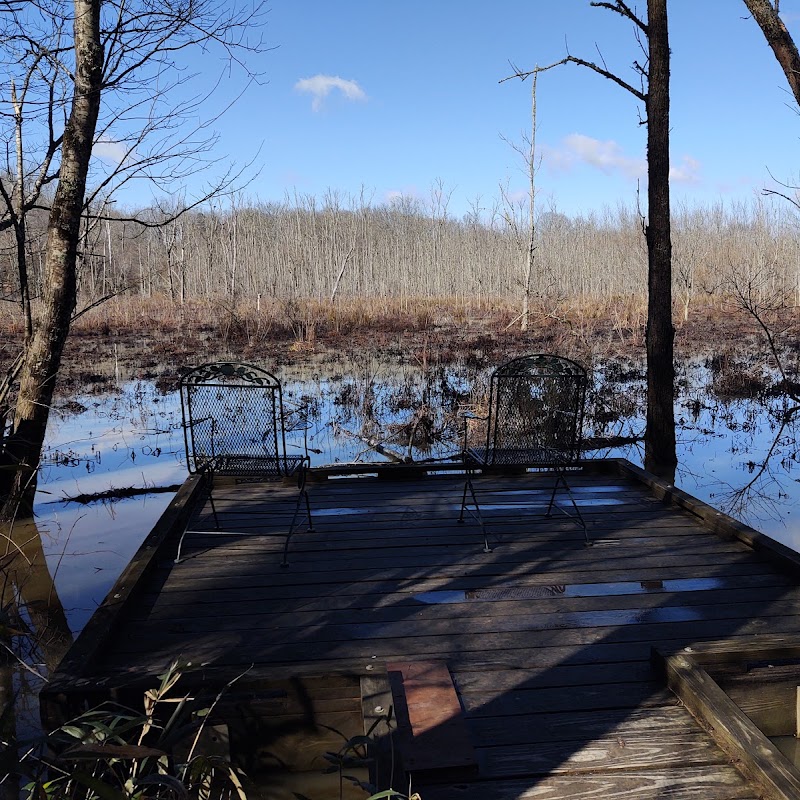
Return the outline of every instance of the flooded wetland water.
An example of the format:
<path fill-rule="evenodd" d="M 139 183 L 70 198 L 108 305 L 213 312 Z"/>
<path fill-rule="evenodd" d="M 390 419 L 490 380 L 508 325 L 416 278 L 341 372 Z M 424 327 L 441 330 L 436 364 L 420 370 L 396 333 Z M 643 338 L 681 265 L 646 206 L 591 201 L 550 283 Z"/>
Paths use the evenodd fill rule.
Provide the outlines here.
<path fill-rule="evenodd" d="M 177 391 L 160 389 L 153 380 L 123 381 L 112 391 L 63 399 L 52 416 L 37 498 L 36 523 L 72 631 L 79 630 L 100 602 L 187 474 L 180 402 Z M 424 368 L 365 359 L 325 373 L 325 367 L 309 365 L 278 370 L 288 404 L 304 405 L 309 415 L 308 445 L 314 466 L 394 460 L 452 460 L 459 451 L 463 410 L 479 410 L 485 399 L 488 370 L 461 366 Z M 715 392 L 713 374 L 704 363 L 689 364 L 680 377 L 676 408 L 679 465 L 675 485 L 795 549 L 800 551 L 800 443 L 789 403 L 781 396 L 721 400 Z M 594 384 L 587 401 L 586 458 L 623 456 L 640 465 L 643 459 L 644 389 L 642 373 L 612 364 L 594 369 Z M 301 449 L 300 433 L 288 440 L 289 448 Z"/>

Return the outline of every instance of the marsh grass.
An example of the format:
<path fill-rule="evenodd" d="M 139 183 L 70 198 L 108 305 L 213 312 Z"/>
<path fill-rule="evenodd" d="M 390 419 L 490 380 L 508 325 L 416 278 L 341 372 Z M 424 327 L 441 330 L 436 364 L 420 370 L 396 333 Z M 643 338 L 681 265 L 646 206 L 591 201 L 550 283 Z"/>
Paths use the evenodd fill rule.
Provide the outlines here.
<path fill-rule="evenodd" d="M 532 303 L 530 331 L 523 333 L 510 324 L 518 313 L 510 299 L 442 297 L 438 298 L 340 297 L 333 302 L 313 299 L 293 299 L 191 300 L 180 306 L 163 297 L 144 298 L 131 295 L 117 297 L 74 321 L 60 379 L 82 384 L 100 383 L 99 375 L 127 374 L 156 379 L 165 367 L 222 357 L 268 363 L 272 359 L 291 364 L 319 356 L 368 352 L 398 353 L 410 361 L 450 363 L 470 360 L 479 367 L 500 362 L 523 352 L 557 352 L 588 364 L 593 360 L 624 354 L 643 356 L 646 309 L 643 296 L 617 295 L 607 298 L 541 299 Z M 707 350 L 716 342 L 719 349 L 733 338 L 749 347 L 758 339 L 747 314 L 711 302 L 702 306 L 699 300 L 686 321 L 681 323 L 676 338 L 677 355 Z M 12 314 L 0 319 L 0 368 L 7 368 L 22 345 L 23 331 Z"/>
<path fill-rule="evenodd" d="M 225 757 L 201 753 L 198 744 L 219 696 L 206 706 L 175 689 L 186 666 L 176 662 L 160 677 L 160 685 L 144 693 L 142 710 L 135 710 L 109 701 L 81 714 L 50 733 L 28 742 L 3 741 L 7 752 L 18 754 L 14 765 L 0 783 L 18 781 L 24 800 L 170 800 L 193 797 L 199 800 L 247 799 L 241 774 Z"/>

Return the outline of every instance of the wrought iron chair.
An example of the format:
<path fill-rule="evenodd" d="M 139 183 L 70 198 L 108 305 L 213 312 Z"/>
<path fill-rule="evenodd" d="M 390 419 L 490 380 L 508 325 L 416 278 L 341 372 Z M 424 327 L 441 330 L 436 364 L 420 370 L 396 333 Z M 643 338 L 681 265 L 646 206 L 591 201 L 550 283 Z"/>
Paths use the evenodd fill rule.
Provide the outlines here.
<path fill-rule="evenodd" d="M 579 458 L 587 380 L 586 370 L 575 361 L 552 355 L 538 354 L 517 358 L 497 368 L 490 378 L 488 415 L 484 417 L 467 414 L 464 419 L 463 460 L 466 472 L 459 522 L 463 522 L 466 511 L 480 524 L 484 538 L 484 552 L 491 552 L 487 528 L 481 512 L 472 479 L 476 471 L 494 468 L 533 468 L 554 473 L 555 480 L 545 516 L 551 515 L 559 486 L 566 490 L 574 510 L 574 518 L 583 529 L 586 543 L 590 544 L 586 525 L 571 491 L 567 477 Z M 485 434 L 476 445 L 471 444 L 470 432 L 475 420 L 485 423 Z M 569 516 L 573 516 L 565 509 L 558 507 Z"/>
<path fill-rule="evenodd" d="M 186 451 L 189 471 L 207 473 L 209 477 L 209 498 L 217 534 L 222 535 L 248 535 L 221 530 L 213 493 L 215 475 L 222 475 L 255 480 L 282 480 L 293 477 L 297 479 L 298 494 L 283 553 L 282 567 L 288 566 L 288 549 L 291 538 L 302 523 L 301 516 L 307 517 L 307 530 L 312 530 L 312 520 L 306 484 L 306 472 L 310 465 L 307 444 L 307 422 L 302 408 L 296 408 L 289 415 L 285 412 L 280 382 L 274 375 L 254 365 L 231 362 L 217 362 L 202 365 L 193 369 L 182 378 L 180 388 Z M 303 453 L 296 455 L 287 454 L 286 431 L 303 431 Z M 184 531 L 179 542 L 176 563 L 180 561 L 183 541 L 188 531 Z M 300 514 L 304 504 L 305 514 Z"/>

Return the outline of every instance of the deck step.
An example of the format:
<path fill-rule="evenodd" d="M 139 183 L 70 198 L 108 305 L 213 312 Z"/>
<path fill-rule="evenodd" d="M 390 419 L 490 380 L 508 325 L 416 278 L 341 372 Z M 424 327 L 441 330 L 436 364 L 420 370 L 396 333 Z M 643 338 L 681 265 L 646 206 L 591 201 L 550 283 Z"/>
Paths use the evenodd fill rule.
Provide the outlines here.
<path fill-rule="evenodd" d="M 405 770 L 412 774 L 424 773 L 428 781 L 445 780 L 456 774 L 464 776 L 477 774 L 478 764 L 457 693 L 449 670 L 445 661 L 390 662 L 387 667 L 397 719 L 398 748 Z"/>

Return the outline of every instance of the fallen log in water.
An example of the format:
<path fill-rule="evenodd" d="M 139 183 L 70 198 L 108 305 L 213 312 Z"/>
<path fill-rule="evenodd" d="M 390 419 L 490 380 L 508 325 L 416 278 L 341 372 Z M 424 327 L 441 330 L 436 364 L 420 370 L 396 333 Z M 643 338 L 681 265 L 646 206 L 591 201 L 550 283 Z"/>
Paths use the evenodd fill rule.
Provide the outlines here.
<path fill-rule="evenodd" d="M 177 492 L 180 488 L 181 484 L 176 484 L 167 486 L 133 487 L 113 488 L 101 492 L 93 493 L 87 493 L 69 497 L 64 497 L 57 502 L 73 502 L 81 504 L 88 504 L 93 502 L 109 500 L 122 499 L 149 494 L 173 492 Z"/>

